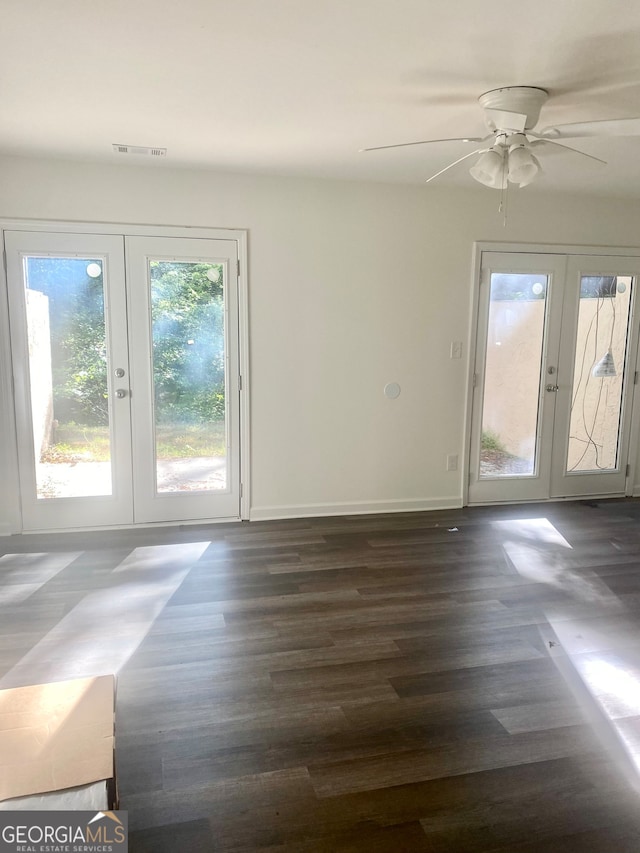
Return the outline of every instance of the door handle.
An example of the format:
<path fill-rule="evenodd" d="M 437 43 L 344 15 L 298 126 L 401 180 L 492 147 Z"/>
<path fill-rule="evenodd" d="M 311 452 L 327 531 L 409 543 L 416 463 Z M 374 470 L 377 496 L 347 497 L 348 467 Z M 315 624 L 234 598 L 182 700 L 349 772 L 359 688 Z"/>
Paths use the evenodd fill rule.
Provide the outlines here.
<path fill-rule="evenodd" d="M 549 392 L 557 392 L 559 388 L 559 386 L 555 384 L 547 384 L 546 387 L 546 391 Z"/>
<path fill-rule="evenodd" d="M 123 389 L 118 389 L 114 392 L 116 397 L 121 399 L 127 396 L 127 391 Z"/>

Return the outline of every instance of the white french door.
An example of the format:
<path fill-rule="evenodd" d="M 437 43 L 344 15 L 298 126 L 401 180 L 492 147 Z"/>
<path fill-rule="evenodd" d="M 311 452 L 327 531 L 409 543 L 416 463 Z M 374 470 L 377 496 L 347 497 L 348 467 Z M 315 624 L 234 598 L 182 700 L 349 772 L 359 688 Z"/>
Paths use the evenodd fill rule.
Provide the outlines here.
<path fill-rule="evenodd" d="M 23 530 L 37 530 L 107 526 L 166 521 L 236 518 L 240 516 L 240 465 L 238 251 L 237 240 L 6 230 L 5 235 Z"/>
<path fill-rule="evenodd" d="M 234 240 L 126 236 L 131 339 L 129 347 L 132 393 L 134 495 L 136 521 L 239 517 L 240 471 L 239 370 L 237 248 Z"/>
<path fill-rule="evenodd" d="M 538 500 L 583 496 L 624 495 L 626 484 L 638 335 L 637 286 L 640 273 L 640 258 L 623 256 L 486 252 L 482 254 L 473 391 L 469 491 L 469 503 Z"/>

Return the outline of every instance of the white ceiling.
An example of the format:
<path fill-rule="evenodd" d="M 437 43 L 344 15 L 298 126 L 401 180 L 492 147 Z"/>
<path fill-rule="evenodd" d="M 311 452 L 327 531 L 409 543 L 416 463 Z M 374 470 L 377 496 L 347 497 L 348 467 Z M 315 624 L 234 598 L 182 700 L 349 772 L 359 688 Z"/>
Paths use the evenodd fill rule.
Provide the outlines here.
<path fill-rule="evenodd" d="M 510 0 L 241 0 L 183 0 L 171 4 L 144 0 L 4 0 L 0 8 L 0 152 L 170 167 L 201 167 L 225 171 L 318 176 L 421 184 L 428 176 L 469 150 L 461 142 L 358 154 L 361 147 L 445 136 L 485 135 L 477 97 L 486 90 L 511 85 L 530 85 L 550 90 L 539 125 L 640 116 L 640 4 L 629 0 Z M 609 160 L 605 168 L 577 155 L 551 153 L 543 159 L 544 175 L 523 192 L 567 190 L 640 196 L 640 137 L 577 140 L 570 145 Z M 167 159 L 156 162 L 112 153 L 112 143 L 167 147 Z M 464 163 L 428 186 L 455 184 L 491 191 L 474 183 Z"/>

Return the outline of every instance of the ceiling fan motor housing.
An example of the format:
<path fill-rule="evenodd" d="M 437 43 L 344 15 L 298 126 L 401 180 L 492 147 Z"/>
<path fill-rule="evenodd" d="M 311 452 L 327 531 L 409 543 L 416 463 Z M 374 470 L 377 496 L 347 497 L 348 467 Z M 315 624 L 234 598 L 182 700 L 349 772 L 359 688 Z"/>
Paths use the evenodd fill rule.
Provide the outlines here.
<path fill-rule="evenodd" d="M 481 95 L 478 100 L 485 112 L 485 117 L 487 125 L 491 131 L 502 130 L 516 132 L 526 131 L 535 127 L 539 119 L 541 109 L 548 97 L 548 92 L 544 89 L 537 87 L 506 87 L 488 91 Z"/>

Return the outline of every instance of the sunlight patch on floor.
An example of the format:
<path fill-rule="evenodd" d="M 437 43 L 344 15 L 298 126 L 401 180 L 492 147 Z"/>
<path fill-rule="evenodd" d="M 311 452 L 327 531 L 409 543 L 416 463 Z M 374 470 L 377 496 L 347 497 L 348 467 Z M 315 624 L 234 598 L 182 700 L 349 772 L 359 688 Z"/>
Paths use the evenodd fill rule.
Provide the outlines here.
<path fill-rule="evenodd" d="M 151 546 L 134 549 L 109 575 L 109 586 L 89 593 L 0 680 L 2 688 L 114 673 L 118 673 L 143 641 L 153 623 L 195 563 L 210 545 L 204 542 Z"/>
<path fill-rule="evenodd" d="M 25 601 L 77 558 L 81 552 L 53 554 L 45 553 L 7 554 L 0 557 L 0 607 L 8 605 L 14 605 Z"/>
<path fill-rule="evenodd" d="M 503 539 L 503 548 L 507 561 L 526 581 L 549 586 L 564 593 L 565 599 L 554 599 L 552 607 L 541 606 L 556 638 L 549 642 L 549 652 L 590 721 L 596 734 L 618 761 L 621 770 L 635 787 L 640 788 L 640 626 L 636 614 L 628 612 L 624 604 L 594 571 L 576 568 L 576 557 L 572 547 L 546 518 L 493 522 L 492 525 Z M 576 604 L 582 608 L 581 616 L 576 616 Z"/>

